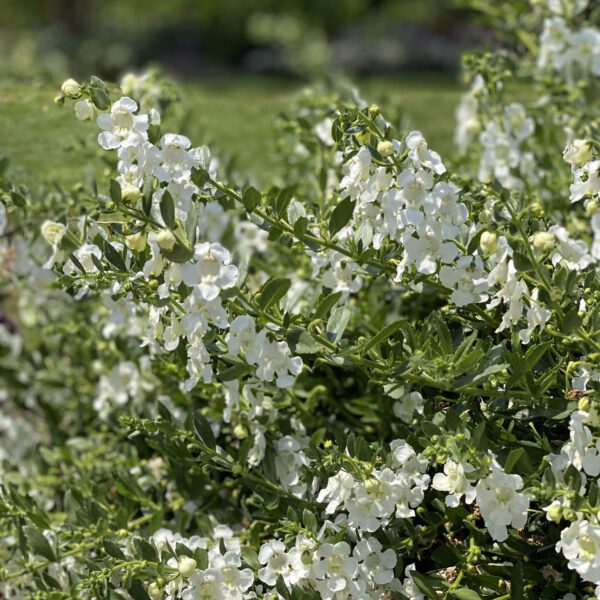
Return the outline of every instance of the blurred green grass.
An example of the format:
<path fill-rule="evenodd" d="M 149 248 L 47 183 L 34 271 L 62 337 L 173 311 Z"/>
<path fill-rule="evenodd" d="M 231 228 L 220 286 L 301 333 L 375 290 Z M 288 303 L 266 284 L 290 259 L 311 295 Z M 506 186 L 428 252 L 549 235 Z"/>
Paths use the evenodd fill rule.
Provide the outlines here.
<path fill-rule="evenodd" d="M 296 81 L 244 75 L 183 83 L 183 103 L 186 114 L 185 129 L 195 145 L 208 144 L 214 153 L 226 157 L 234 157 L 237 170 L 243 174 L 260 179 L 273 168 L 277 161 L 271 149 L 276 132 L 274 126 L 278 116 L 288 108 L 291 100 L 302 88 Z M 52 101 L 59 88 L 48 84 L 26 85 L 0 81 L 0 154 L 10 158 L 10 175 L 13 180 L 31 185 L 54 182 L 66 187 L 84 179 L 90 170 L 101 171 L 100 155 L 92 141 L 97 131 L 94 126 L 77 122 L 71 109 L 59 109 Z M 356 85 L 364 99 L 403 113 L 403 126 L 417 128 L 423 131 L 432 147 L 444 154 L 451 152 L 454 123 L 454 110 L 462 91 L 453 76 L 441 74 L 406 75 L 373 77 L 357 81 Z"/>

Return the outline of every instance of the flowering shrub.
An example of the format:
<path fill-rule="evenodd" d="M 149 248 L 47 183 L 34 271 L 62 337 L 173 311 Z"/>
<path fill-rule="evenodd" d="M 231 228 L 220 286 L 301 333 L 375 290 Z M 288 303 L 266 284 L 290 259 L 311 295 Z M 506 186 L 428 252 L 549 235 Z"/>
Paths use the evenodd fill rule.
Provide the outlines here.
<path fill-rule="evenodd" d="M 58 101 L 73 104 L 76 117 L 92 126 L 114 176 L 93 186 L 36 195 L 4 179 L 0 219 L 7 314 L 0 326 L 2 387 L 1 580 L 5 597 L 177 599 L 491 599 L 600 597 L 600 442 L 600 284 L 600 121 L 593 93 L 598 91 L 600 32 L 590 24 L 599 12 L 583 0 L 509 4 L 504 14 L 518 39 L 515 53 L 471 55 L 464 62 L 472 85 L 457 109 L 456 157 L 442 158 L 418 131 L 401 132 L 353 92 L 305 95 L 284 124 L 281 139 L 287 179 L 261 191 L 222 170 L 217 159 L 183 135 L 163 132 L 157 81 L 127 79 L 119 95 L 95 77 L 83 84 L 67 80 Z M 514 101 L 510 79 L 528 81 L 528 100 Z"/>

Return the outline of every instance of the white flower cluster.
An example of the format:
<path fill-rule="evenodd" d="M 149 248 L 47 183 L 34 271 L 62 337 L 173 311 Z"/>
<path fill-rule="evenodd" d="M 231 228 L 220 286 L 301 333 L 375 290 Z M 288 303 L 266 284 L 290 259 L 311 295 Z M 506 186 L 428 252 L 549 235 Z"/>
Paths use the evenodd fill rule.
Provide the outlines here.
<path fill-rule="evenodd" d="M 412 447 L 403 440 L 396 440 L 391 443 L 391 451 L 386 465 L 380 469 L 373 469 L 367 479 L 357 482 L 352 474 L 342 470 L 330 478 L 325 488 L 320 491 L 317 497 L 318 502 L 327 502 L 325 513 L 331 515 L 343 511 L 336 519 L 336 523 L 342 523 L 359 532 L 374 532 L 387 524 L 392 516 L 399 518 L 409 518 L 415 515 L 414 509 L 422 502 L 425 491 L 429 485 L 430 478 L 425 472 L 427 468 L 427 460 L 416 453 Z"/>
<path fill-rule="evenodd" d="M 570 494 L 574 493 L 582 497 L 587 497 L 588 477 L 597 478 L 600 473 L 600 444 L 593 433 L 600 427 L 600 416 L 596 408 L 590 406 L 587 398 L 581 407 L 571 415 L 569 423 L 569 441 L 562 446 L 560 453 L 549 456 L 556 485 L 556 498 L 544 509 L 549 520 L 560 522 L 565 518 L 573 522 L 561 532 L 561 538 L 556 547 L 557 552 L 561 552 L 567 559 L 569 568 L 576 571 L 584 580 L 598 585 L 597 594 L 600 598 L 600 524 L 597 519 L 596 515 L 574 512 L 571 508 Z M 569 485 L 566 479 L 566 473 L 569 468 L 574 468 L 579 474 L 579 488 L 569 492 Z M 587 370 L 584 381 L 578 378 L 585 392 L 587 381 L 592 378 L 598 380 L 598 374 Z"/>
<path fill-rule="evenodd" d="M 518 529 L 523 528 L 527 521 L 527 511 L 529 507 L 530 500 L 527 494 L 519 492 L 523 487 L 523 479 L 518 475 L 505 473 L 493 456 L 489 474 L 477 482 L 472 481 L 467 476 L 475 470 L 468 462 L 456 462 L 449 459 L 444 465 L 444 472 L 436 474 L 432 481 L 432 487 L 437 490 L 447 492 L 445 502 L 447 506 L 454 507 L 458 506 L 463 495 L 467 504 L 476 503 L 479 508 L 486 527 L 493 539 L 502 542 L 508 538 L 508 526 Z"/>
<path fill-rule="evenodd" d="M 538 67 L 543 70 L 552 70 L 561 74 L 567 81 L 571 82 L 581 78 L 586 79 L 590 76 L 600 76 L 600 32 L 597 28 L 586 27 L 577 31 L 571 30 L 562 16 L 551 16 L 544 21 L 544 27 L 540 39 L 540 50 L 538 60 Z"/>
<path fill-rule="evenodd" d="M 483 150 L 481 156 L 478 175 L 481 182 L 489 182 L 495 179 L 499 181 L 503 187 L 510 189 L 520 189 L 524 187 L 526 180 L 530 183 L 536 183 L 538 179 L 538 170 L 533 153 L 523 149 L 535 128 L 535 121 L 528 116 L 522 104 L 512 103 L 504 107 L 501 117 L 489 120 L 480 135 L 479 140 Z"/>
<path fill-rule="evenodd" d="M 107 150 L 118 150 L 118 177 L 123 201 L 133 206 L 141 206 L 143 186 L 148 178 L 158 181 L 160 186 L 153 192 L 151 214 L 154 220 L 165 225 L 161 231 L 128 236 L 127 243 L 134 252 L 142 252 L 148 245 L 151 255 L 135 278 L 162 279 L 158 287 L 158 295 L 166 304 L 149 308 L 149 320 L 153 328 L 146 341 L 151 344 L 153 338 L 161 339 L 166 350 L 175 351 L 182 338 L 186 340 L 188 378 L 183 385 L 185 390 L 190 391 L 201 381 L 207 384 L 213 380 L 213 367 L 204 340 L 213 327 L 218 331 L 228 330 L 230 318 L 221 298 L 221 292 L 232 288 L 238 283 L 238 268 L 232 264 L 230 252 L 217 242 L 205 241 L 194 244 L 192 259 L 182 264 L 166 258 L 177 242 L 177 238 L 164 221 L 160 207 L 166 193 L 170 194 L 174 203 L 175 217 L 185 224 L 192 206 L 192 199 L 202 191 L 192 180 L 192 169 L 205 168 L 212 177 L 216 176 L 216 164 L 206 147 L 192 148 L 189 138 L 175 134 L 164 134 L 156 146 L 148 137 L 149 124 L 160 122 L 159 115 L 139 113 L 137 103 L 129 97 L 123 97 L 112 104 L 110 111 L 98 114 L 97 122 L 102 130 L 98 137 L 99 146 Z M 252 318 L 243 315 L 234 319 L 231 329 L 226 338 L 230 354 L 234 357 L 242 355 L 248 363 L 256 367 L 255 376 L 262 381 L 275 382 L 278 387 L 289 387 L 302 369 L 302 359 L 291 356 L 287 342 L 277 339 L 276 332 L 264 330 L 257 331 Z M 218 240 L 224 228 L 222 207 L 215 201 L 201 206 L 201 218 L 210 216 L 218 227 L 209 227 L 211 220 L 204 218 L 196 227 L 196 234 Z M 89 274 L 99 271 L 92 258 L 102 259 L 102 250 L 94 244 L 85 244 L 74 252 L 74 256 Z M 176 311 L 168 301 L 180 299 L 182 285 L 190 290 Z M 75 273 L 78 267 L 70 259 L 63 267 L 64 273 Z M 60 234 L 52 234 L 53 246 L 59 244 Z M 106 237 L 101 227 L 94 231 Z M 111 288 L 112 294 L 120 290 Z"/>

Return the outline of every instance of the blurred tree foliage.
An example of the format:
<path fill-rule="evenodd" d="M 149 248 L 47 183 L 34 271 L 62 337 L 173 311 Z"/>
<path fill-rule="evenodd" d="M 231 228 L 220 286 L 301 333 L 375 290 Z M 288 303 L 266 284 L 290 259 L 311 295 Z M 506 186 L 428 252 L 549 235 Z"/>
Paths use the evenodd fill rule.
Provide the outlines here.
<path fill-rule="evenodd" d="M 416 21 L 436 27 L 454 18 L 451 11 L 454 0 L 169 0 L 165 2 L 161 0 L 3 0 L 0 28 L 6 31 L 31 30 L 55 30 L 66 36 L 64 43 L 69 44 L 69 38 L 93 38 L 105 43 L 118 40 L 128 45 L 135 56 L 143 60 L 153 47 L 155 56 L 157 48 L 178 46 L 184 39 L 187 51 L 201 50 L 221 61 L 236 62 L 253 43 L 248 33 L 248 22 L 254 14 L 291 15 L 310 28 L 321 31 L 329 39 L 350 25 L 363 25 L 371 19 L 383 18 L 398 21 Z M 72 52 L 74 48 L 62 48 Z"/>

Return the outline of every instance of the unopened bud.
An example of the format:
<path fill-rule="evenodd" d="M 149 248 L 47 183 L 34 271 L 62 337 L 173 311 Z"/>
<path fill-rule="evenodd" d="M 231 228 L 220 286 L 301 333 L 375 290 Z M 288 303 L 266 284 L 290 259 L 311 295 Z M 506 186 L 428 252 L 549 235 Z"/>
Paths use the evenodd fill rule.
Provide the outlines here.
<path fill-rule="evenodd" d="M 81 86 L 78 82 L 73 79 L 68 79 L 62 84 L 61 89 L 62 93 L 68 98 L 74 99 L 79 97 L 81 94 Z"/>
<path fill-rule="evenodd" d="M 147 240 L 146 233 L 147 232 L 141 231 L 135 234 L 130 235 L 125 238 L 125 242 L 128 247 L 135 252 L 141 252 L 145 249 Z"/>
<path fill-rule="evenodd" d="M 172 250 L 176 242 L 175 236 L 171 230 L 166 228 L 159 231 L 156 237 L 157 243 L 162 250 L 168 251 Z"/>
<path fill-rule="evenodd" d="M 494 252 L 497 248 L 497 235 L 493 232 L 488 231 L 484 231 L 480 238 L 480 247 L 486 254 L 490 254 Z"/>
<path fill-rule="evenodd" d="M 386 158 L 390 156 L 394 153 L 394 148 L 392 142 L 388 140 L 383 140 L 378 143 L 377 148 L 378 153 L 383 157 Z"/>
<path fill-rule="evenodd" d="M 162 590 L 156 582 L 152 582 L 149 586 L 147 591 L 149 596 L 153 600 L 160 600 L 163 596 L 163 592 Z"/>
<path fill-rule="evenodd" d="M 587 412 L 591 409 L 591 404 L 590 399 L 586 396 L 584 396 L 578 400 L 578 410 L 580 411 Z"/>
<path fill-rule="evenodd" d="M 248 432 L 246 428 L 241 424 L 237 424 L 234 428 L 233 433 L 235 437 L 239 440 L 243 440 L 244 439 L 248 436 Z"/>
<path fill-rule="evenodd" d="M 121 190 L 121 197 L 125 202 L 134 203 L 142 197 L 142 192 L 138 187 L 128 183 L 126 183 Z"/>
<path fill-rule="evenodd" d="M 178 570 L 181 576 L 187 578 L 191 576 L 194 572 L 197 566 L 197 562 L 192 558 L 187 556 L 184 556 L 179 559 L 178 566 Z"/>
<path fill-rule="evenodd" d="M 563 513 L 563 507 L 558 504 L 553 504 L 548 507 L 547 511 L 546 511 L 548 519 L 558 524 L 562 519 Z"/>
<path fill-rule="evenodd" d="M 532 243 L 534 248 L 540 251 L 545 253 L 550 251 L 554 248 L 555 242 L 555 237 L 552 233 L 548 232 L 541 231 L 533 234 L 531 238 Z"/>

